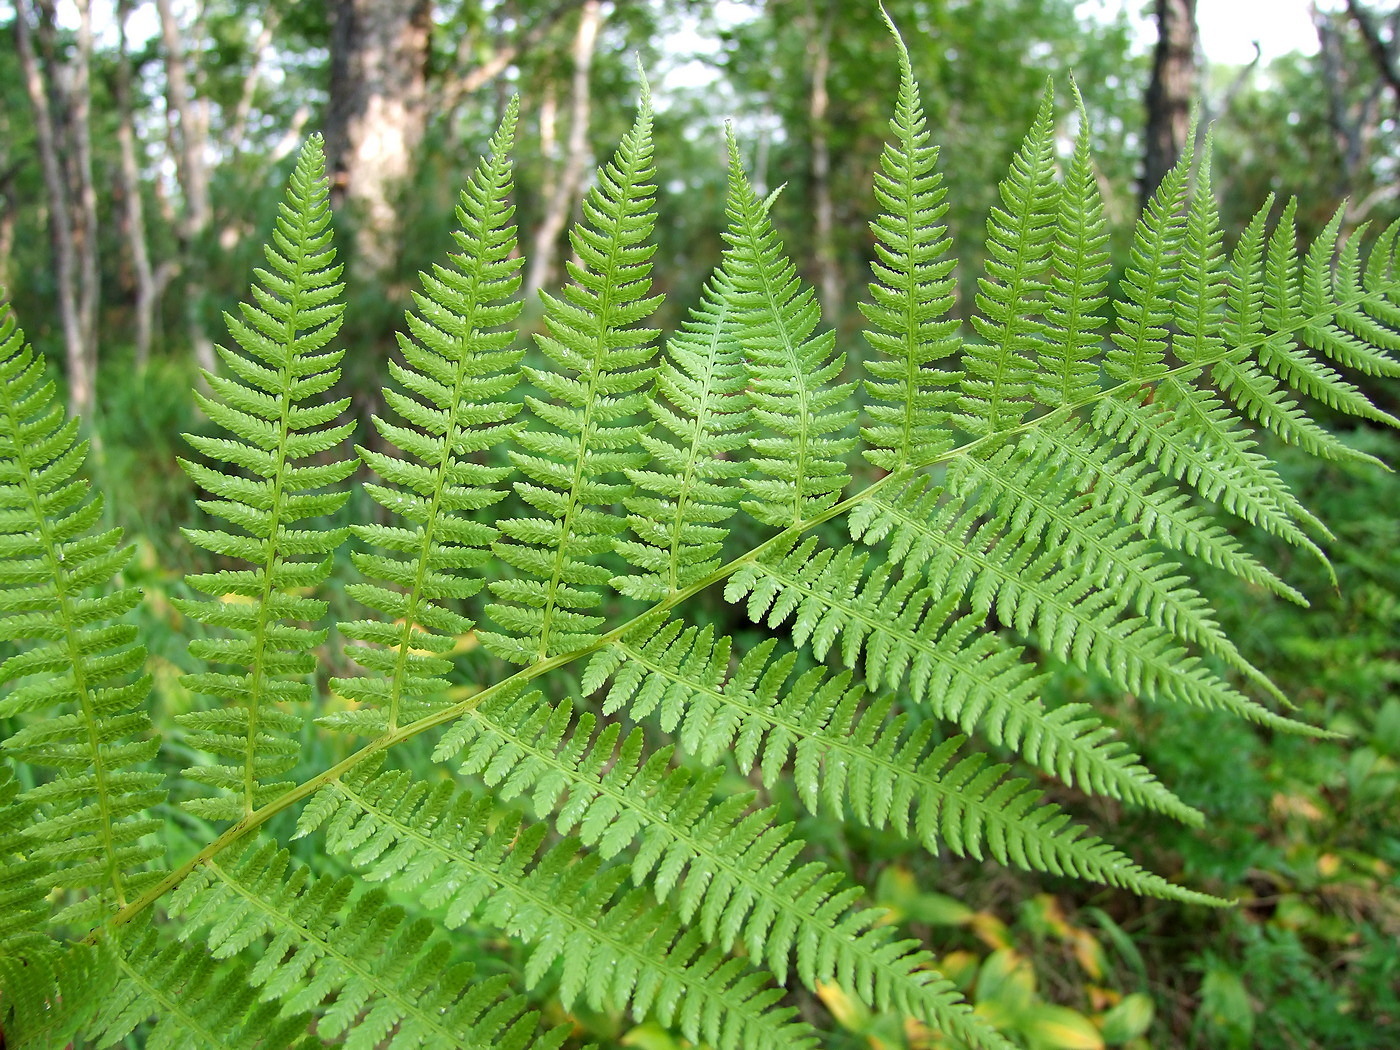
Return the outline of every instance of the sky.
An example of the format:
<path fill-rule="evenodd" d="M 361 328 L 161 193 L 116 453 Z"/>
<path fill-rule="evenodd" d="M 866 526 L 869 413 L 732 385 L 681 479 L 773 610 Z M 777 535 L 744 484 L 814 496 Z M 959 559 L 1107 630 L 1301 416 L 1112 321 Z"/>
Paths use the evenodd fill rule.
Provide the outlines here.
<path fill-rule="evenodd" d="M 1318 45 L 1309 10 L 1309 0 L 1198 0 L 1197 19 L 1203 53 L 1209 63 L 1223 65 L 1244 65 L 1253 59 L 1253 41 L 1258 40 L 1264 63 L 1291 51 L 1315 54 Z M 1156 30 L 1146 4 L 1139 0 L 1087 0 L 1079 6 L 1084 17 L 1111 16 L 1126 8 L 1138 23 L 1142 46 L 1147 49 L 1155 40 Z M 142 40 L 157 30 L 153 4 L 138 4 L 128 29 L 134 39 Z M 111 28 L 113 0 L 98 0 L 93 10 L 101 29 Z M 1342 0 L 1319 0 L 1318 6 L 1326 9 L 1342 6 Z M 72 3 L 59 2 L 60 16 Z M 738 7 L 743 5 L 725 4 L 720 5 Z"/>

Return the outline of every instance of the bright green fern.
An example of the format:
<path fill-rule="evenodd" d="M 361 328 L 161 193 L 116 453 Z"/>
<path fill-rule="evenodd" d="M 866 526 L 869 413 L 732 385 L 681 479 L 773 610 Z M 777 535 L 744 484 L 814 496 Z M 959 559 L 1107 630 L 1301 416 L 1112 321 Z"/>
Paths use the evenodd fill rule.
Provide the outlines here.
<path fill-rule="evenodd" d="M 1074 149 L 1061 157 L 1050 90 L 1000 189 L 968 333 L 957 319 L 942 177 L 906 52 L 899 45 L 900 91 L 875 179 L 865 375 L 855 374 L 747 177 L 731 134 L 725 254 L 686 321 L 664 341 L 652 329 L 653 152 L 649 98 L 585 198 L 564 288 L 543 296 L 544 329 L 531 349 L 516 335 L 520 260 L 511 200 L 515 102 L 459 197 L 454 252 L 421 279 L 369 442 L 349 459 L 336 337 L 343 308 L 319 138 L 301 151 L 248 302 L 227 317 L 232 341 L 197 401 L 211 426 L 189 437 L 205 521 L 185 534 L 213 557 L 178 609 L 202 626 L 184 661 L 196 708 L 161 728 L 188 766 L 177 783 L 187 823 L 206 837 L 170 859 L 157 835 L 166 792 L 133 613 L 142 596 L 120 578 L 130 555 L 80 477 L 86 449 L 6 307 L 0 318 L 0 712 L 7 726 L 0 786 L 0 1021 L 8 1045 L 189 1047 L 550 1048 L 580 1045 L 594 1019 L 651 1021 L 716 1049 L 813 1048 L 822 1038 L 791 995 L 800 986 L 917 1020 L 975 1048 L 1012 1044 L 933 967 L 933 954 L 819 858 L 764 791 L 786 781 L 807 813 L 908 837 L 923 847 L 1204 906 L 1222 902 L 1149 871 L 1044 794 L 1028 765 L 1080 790 L 1203 824 L 1086 703 L 1051 706 L 1040 695 L 1047 665 L 1069 663 L 1160 706 L 1225 711 L 1282 732 L 1313 733 L 1218 624 L 1197 561 L 1298 604 L 1306 599 L 1235 539 L 1233 517 L 1320 557 L 1328 531 L 1291 493 L 1268 458 L 1266 436 L 1333 460 L 1368 460 L 1320 424 L 1312 405 L 1394 426 L 1353 379 L 1400 376 L 1396 231 L 1339 241 L 1340 217 L 1300 250 L 1290 202 L 1272 222 L 1272 198 L 1228 249 L 1211 193 L 1209 148 L 1183 158 L 1147 205 L 1113 295 L 1107 232 L 1082 104 Z M 342 761 L 293 780 L 304 739 L 331 730 Z M 733 635 L 694 614 L 704 591 L 752 628 Z M 344 576 L 361 618 L 327 623 L 329 593 Z M 376 504 L 372 521 L 344 521 L 353 484 Z"/>

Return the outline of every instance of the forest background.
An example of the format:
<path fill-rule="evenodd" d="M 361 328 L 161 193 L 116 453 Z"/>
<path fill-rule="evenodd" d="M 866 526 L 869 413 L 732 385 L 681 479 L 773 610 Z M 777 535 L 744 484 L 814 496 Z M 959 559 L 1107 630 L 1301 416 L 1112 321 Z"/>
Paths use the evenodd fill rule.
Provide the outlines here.
<path fill-rule="evenodd" d="M 553 287 L 569 254 L 566 232 L 594 170 L 630 122 L 641 63 L 658 93 L 660 323 L 675 325 L 720 257 L 724 202 L 723 121 L 731 120 L 760 193 L 784 187 L 772 207 L 776 223 L 848 355 L 860 356 L 859 309 L 871 253 L 869 185 L 898 78 L 892 44 L 873 1 L 823 0 L 706 3 L 693 0 L 149 0 L 18 0 L 0 19 L 0 281 L 37 349 L 61 366 L 70 407 L 91 422 L 110 514 L 140 546 L 139 583 L 154 595 L 177 595 L 202 555 L 178 531 L 200 515 L 177 459 L 182 433 L 201 427 L 187 393 L 223 331 L 221 313 L 243 295 L 296 149 L 311 131 L 325 132 L 349 270 L 346 391 L 366 419 L 418 272 L 449 248 L 447 221 L 459 187 L 514 92 L 523 98 L 516 178 L 529 328 L 536 289 Z M 1282 738 L 1254 726 L 1201 714 L 1168 720 L 1079 672 L 1060 674 L 1046 700 L 1091 701 L 1109 712 L 1150 766 L 1211 818 L 1206 832 L 1188 830 L 1044 783 L 1062 803 L 1115 834 L 1143 865 L 1240 904 L 1210 911 L 923 853 L 893 837 L 806 819 L 800 834 L 832 864 L 859 877 L 1004 1031 L 1029 1047 L 1377 1047 L 1400 1042 L 1400 522 L 1393 479 L 1302 462 L 1274 449 L 1308 503 L 1338 532 L 1337 590 L 1312 566 L 1290 568 L 1315 604 L 1306 614 L 1220 583 L 1224 627 L 1318 724 L 1350 734 L 1344 743 Z M 1081 88 L 1119 261 L 1143 199 L 1184 147 L 1193 106 L 1212 129 L 1216 183 L 1228 244 L 1269 192 L 1300 197 L 1299 232 L 1310 238 L 1343 206 L 1345 231 L 1400 216 L 1400 5 L 1352 2 L 1311 8 L 1316 46 L 1239 66 L 1209 65 L 1202 56 L 1194 0 L 1115 4 L 1046 0 L 885 0 L 907 39 L 941 155 L 964 291 L 973 288 L 996 183 L 1033 114 L 1047 76 Z M 802 1009 L 848 1034 L 850 1047 L 922 1047 L 932 1037 L 869 1014 L 834 990 L 799 1001 Z M 157 704 L 170 714 L 189 708 L 178 612 L 159 600 L 148 607 Z M 618 1017 L 586 1015 L 579 1023 L 603 1044 L 672 1050 L 669 1036 Z M 1380 432 L 1356 431 L 1346 437 L 1395 465 L 1400 442 Z M 172 802 L 165 812 L 170 843 L 201 834 Z M 171 775 L 186 764 L 177 735 L 165 743 Z M 313 739 L 306 763 L 320 768 L 334 743 Z M 1076 128 L 1066 105 L 1060 131 L 1067 148 Z M 754 627 L 726 622 L 722 628 L 758 641 Z"/>

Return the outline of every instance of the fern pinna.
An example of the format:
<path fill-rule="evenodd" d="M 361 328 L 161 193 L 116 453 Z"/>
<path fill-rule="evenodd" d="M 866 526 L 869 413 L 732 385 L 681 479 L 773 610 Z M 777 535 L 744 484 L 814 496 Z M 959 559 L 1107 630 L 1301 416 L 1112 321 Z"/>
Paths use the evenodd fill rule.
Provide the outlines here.
<path fill-rule="evenodd" d="M 1233 538 L 1230 516 L 1261 527 L 1319 558 L 1328 532 L 1285 486 L 1260 442 L 1266 433 L 1325 458 L 1365 460 L 1314 420 L 1309 404 L 1392 424 L 1344 374 L 1395 377 L 1400 336 L 1395 230 L 1338 243 L 1339 218 L 1300 253 L 1290 203 L 1271 224 L 1271 199 L 1227 254 L 1211 194 L 1209 152 L 1182 158 L 1143 213 L 1115 298 L 1084 112 L 1073 153 L 1059 158 L 1050 91 L 1000 190 L 968 334 L 957 321 L 942 181 L 906 53 L 896 37 L 903 77 L 877 173 L 865 375 L 857 375 L 799 277 L 731 139 L 726 251 L 687 322 L 660 344 L 650 328 L 654 172 L 649 99 L 585 199 L 565 287 L 545 297 L 537 357 L 511 329 L 521 308 L 509 154 L 518 112 L 514 102 L 460 197 L 454 253 L 423 277 L 384 392 L 376 445 L 347 456 L 335 337 L 342 310 L 319 139 L 301 151 L 261 269 L 198 405 L 221 434 L 190 436 L 209 523 L 186 534 L 225 564 L 193 578 L 180 610 L 205 629 L 189 646 L 186 686 L 202 700 L 165 732 L 193 762 L 173 787 L 192 826 L 210 829 L 192 855 L 166 856 L 156 833 L 167 794 L 124 568 L 129 555 L 79 475 L 86 449 L 7 308 L 0 322 L 0 596 L 5 767 L 0 767 L 0 1020 L 8 1046 L 114 1045 L 138 1031 L 152 1047 L 560 1047 L 585 1041 L 586 1013 L 647 1018 L 715 1048 L 814 1047 L 821 1038 L 784 992 L 794 981 L 922 1022 L 963 1046 L 1012 1045 L 933 966 L 933 956 L 807 848 L 791 819 L 733 776 L 768 789 L 786 780 L 805 809 L 964 855 L 1206 906 L 1220 902 L 1148 871 L 1042 795 L 1026 764 L 1089 793 L 1202 823 L 1086 703 L 1052 707 L 1039 696 L 1046 666 L 1065 661 L 1150 701 L 1225 710 L 1283 732 L 1314 733 L 1223 631 L 1188 567 L 1198 560 L 1288 601 L 1304 597 Z M 770 633 L 752 647 L 689 615 L 703 591 Z M 340 762 L 299 776 L 301 740 L 338 732 Z M 327 624 L 327 594 L 346 573 L 363 618 Z M 341 524 L 356 469 L 376 507 L 373 522 Z M 502 934 L 519 948 L 483 967 Z"/>

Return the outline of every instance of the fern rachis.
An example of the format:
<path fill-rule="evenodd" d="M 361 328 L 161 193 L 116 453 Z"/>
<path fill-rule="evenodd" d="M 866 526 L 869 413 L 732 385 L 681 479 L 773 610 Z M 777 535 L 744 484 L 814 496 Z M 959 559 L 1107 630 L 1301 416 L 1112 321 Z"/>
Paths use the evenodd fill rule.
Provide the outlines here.
<path fill-rule="evenodd" d="M 0 767 L 0 1011 L 18 1045 L 61 1045 L 77 1033 L 106 1046 L 151 1019 L 151 1045 L 559 1047 L 520 993 L 557 978 L 561 1003 L 648 1017 L 718 1047 L 811 1046 L 817 1036 L 781 999 L 788 976 L 948 1030 L 969 1045 L 1008 1045 L 902 937 L 755 795 L 720 789 L 724 762 L 770 787 L 790 777 L 800 806 L 955 852 L 1204 905 L 1212 898 L 1146 871 L 971 742 L 980 737 L 1083 789 L 1200 822 L 1087 705 L 1047 706 L 1035 649 L 1159 703 L 1221 708 L 1280 730 L 1311 731 L 1272 707 L 1280 693 L 1221 630 L 1182 553 L 1294 601 L 1302 596 L 1244 551 L 1219 522 L 1224 509 L 1320 556 L 1326 532 L 1273 470 L 1255 427 L 1321 455 L 1356 459 L 1294 395 L 1390 424 L 1343 371 L 1394 377 L 1400 310 L 1392 228 L 1364 255 L 1332 227 L 1300 254 L 1289 208 L 1270 229 L 1265 208 L 1227 254 L 1210 194 L 1209 155 L 1177 165 L 1143 215 L 1116 299 L 1109 294 L 1104 218 L 1084 129 L 1059 175 L 1049 92 L 1002 188 L 969 342 L 958 335 L 941 184 L 914 78 L 901 48 L 901 86 L 876 182 L 868 377 L 851 376 L 731 143 L 727 251 L 688 322 L 656 352 L 650 328 L 653 203 L 649 99 L 586 199 L 566 288 L 545 298 L 544 368 L 528 367 L 510 329 L 520 309 L 509 151 L 518 111 L 514 103 L 460 198 L 455 255 L 423 277 L 375 427 L 387 446 L 344 460 L 335 335 L 342 308 L 318 141 L 301 153 L 267 255 L 200 406 L 224 436 L 192 435 L 203 510 L 228 526 L 189 530 L 190 540 L 243 566 L 194 576 L 182 609 L 212 632 L 191 645 L 190 688 L 214 701 L 180 720 L 202 757 L 186 778 L 209 789 L 185 810 L 226 826 L 170 872 L 150 835 L 163 794 L 134 629 L 119 622 L 140 595 L 113 583 L 128 556 L 77 478 L 84 452 L 6 308 L 0 331 L 0 639 L 20 645 L 0 668 L 0 713 L 21 719 L 5 759 L 57 770 L 25 791 Z M 324 643 L 331 560 L 346 543 L 357 578 L 345 589 L 371 616 L 336 625 L 359 672 L 334 679 L 340 709 L 319 711 L 308 680 Z M 481 927 L 527 946 L 518 982 L 461 965 L 445 932 Z M 361 739 L 357 751 L 300 783 L 284 780 L 308 720 Z M 733 638 L 688 619 L 706 589 L 778 635 L 740 653 Z M 268 832 L 272 817 L 296 808 L 297 830 L 353 874 L 336 878 L 294 862 Z M 463 696 L 453 681 L 468 636 L 514 668 Z M 356 468 L 386 520 L 331 528 Z M 434 771 L 397 769 L 407 741 L 437 731 Z M 745 550 L 730 525 L 743 513 L 761 538 Z M 886 474 L 854 484 L 855 451 Z M 832 544 L 825 522 L 843 522 L 850 544 Z M 676 743 L 649 750 L 649 723 Z"/>

